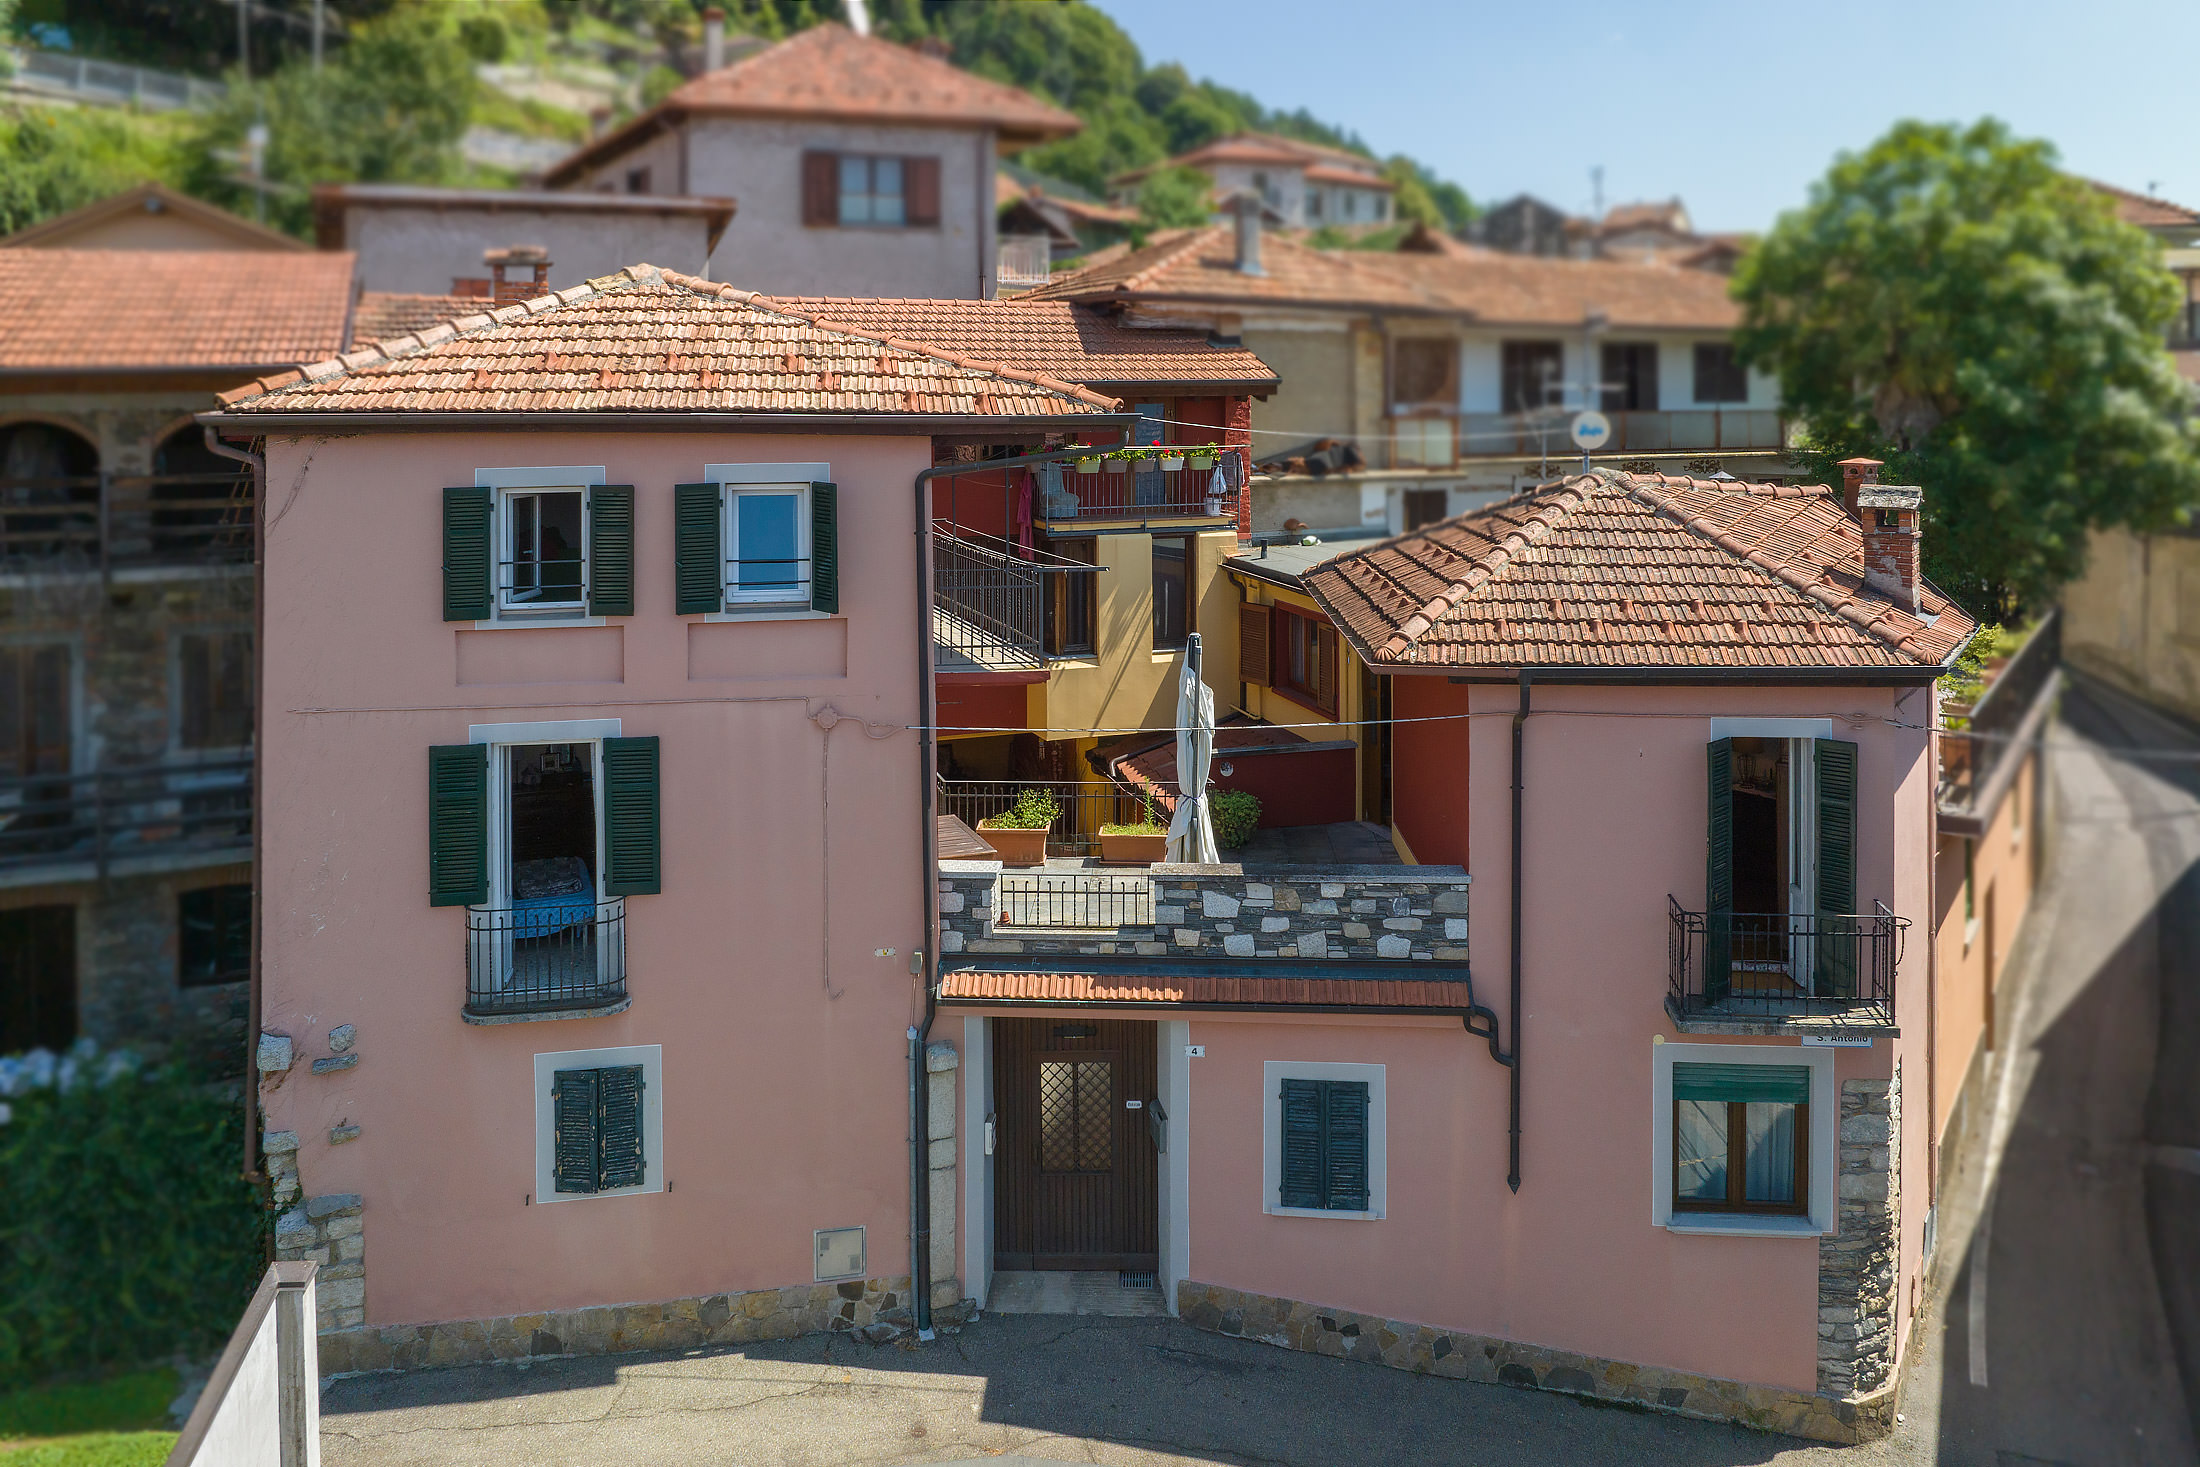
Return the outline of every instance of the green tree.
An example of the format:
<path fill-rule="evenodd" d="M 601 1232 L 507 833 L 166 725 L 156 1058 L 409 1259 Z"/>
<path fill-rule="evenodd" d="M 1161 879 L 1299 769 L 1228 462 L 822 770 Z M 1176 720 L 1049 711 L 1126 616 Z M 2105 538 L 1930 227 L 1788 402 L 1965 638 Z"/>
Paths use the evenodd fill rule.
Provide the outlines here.
<path fill-rule="evenodd" d="M 324 182 L 455 182 L 463 173 L 456 147 L 468 124 L 477 85 L 468 52 L 455 34 L 451 13 L 428 5 L 410 5 L 355 27 L 349 42 L 317 75 L 306 65 L 293 65 L 262 82 L 233 87 L 222 105 L 200 121 L 191 190 L 248 214 L 254 210 L 253 189 L 241 179 L 249 129 L 263 120 L 269 134 L 263 166 L 269 222 L 303 236 L 310 228 L 309 186 Z"/>
<path fill-rule="evenodd" d="M 175 129 L 169 120 L 96 109 L 26 107 L 0 110 L 0 235 L 7 234 L 149 180 L 175 183 L 180 168 Z"/>
<path fill-rule="evenodd" d="M 1194 227 L 1208 223 L 1212 213 L 1212 183 L 1205 173 L 1187 167 L 1159 169 L 1143 181 L 1139 195 L 1139 208 L 1142 222 L 1150 228 Z"/>
<path fill-rule="evenodd" d="M 2016 138 L 1991 118 L 1965 128 L 1903 121 L 1861 154 L 1847 154 L 1740 264 L 1732 287 L 1745 317 L 1737 339 L 1745 360 L 1779 375 L 1784 403 L 1806 430 L 1808 465 L 1828 473 L 1834 460 L 1857 453 L 1887 460 L 1886 479 L 1925 487 L 1925 570 L 1976 614 L 1994 621 L 2041 600 L 2082 569 L 2087 530 L 2111 524 L 2162 526 L 2200 498 L 2200 442 L 2189 419 L 2191 399 L 2162 343 L 2177 297 L 2152 238 L 2116 220 L 2106 198 L 2059 170 L 2049 144 Z"/>

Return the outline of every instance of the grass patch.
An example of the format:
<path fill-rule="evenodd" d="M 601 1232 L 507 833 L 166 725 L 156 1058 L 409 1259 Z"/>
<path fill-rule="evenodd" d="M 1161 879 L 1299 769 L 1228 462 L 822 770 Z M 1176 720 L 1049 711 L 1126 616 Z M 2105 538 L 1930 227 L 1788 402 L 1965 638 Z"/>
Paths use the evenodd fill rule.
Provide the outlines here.
<path fill-rule="evenodd" d="M 170 1431 L 141 1431 L 137 1432 L 101 1432 L 59 1440 L 14 1446 L 0 1441 L 0 1462 L 9 1467 L 161 1467 L 178 1440 L 178 1433 Z"/>
<path fill-rule="evenodd" d="M 55 1437 L 84 1432 L 124 1432 L 168 1425 L 167 1409 L 181 1389 L 175 1370 L 160 1368 L 126 1373 L 95 1382 L 34 1386 L 0 1394 L 0 1441 L 23 1438 Z"/>

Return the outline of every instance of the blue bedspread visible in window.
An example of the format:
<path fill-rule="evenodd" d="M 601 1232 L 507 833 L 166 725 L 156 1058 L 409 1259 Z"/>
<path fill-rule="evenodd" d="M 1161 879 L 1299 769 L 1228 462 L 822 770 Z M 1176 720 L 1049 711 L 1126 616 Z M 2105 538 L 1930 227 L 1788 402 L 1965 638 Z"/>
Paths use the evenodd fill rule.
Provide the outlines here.
<path fill-rule="evenodd" d="M 546 937 L 592 921 L 596 913 L 594 883 L 585 860 L 577 856 L 563 856 L 516 863 L 513 874 L 512 937 L 518 939 Z"/>

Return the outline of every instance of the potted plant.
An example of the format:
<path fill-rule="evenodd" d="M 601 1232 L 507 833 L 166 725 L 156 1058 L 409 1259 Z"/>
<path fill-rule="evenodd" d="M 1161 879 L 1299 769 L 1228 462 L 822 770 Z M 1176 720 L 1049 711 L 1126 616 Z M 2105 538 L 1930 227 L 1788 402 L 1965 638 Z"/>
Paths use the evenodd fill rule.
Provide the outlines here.
<path fill-rule="evenodd" d="M 1101 471 L 1102 463 L 1102 456 L 1098 454 L 1081 456 L 1074 460 L 1075 471 L 1080 474 L 1096 474 Z"/>
<path fill-rule="evenodd" d="M 1242 790 L 1222 790 L 1211 796 L 1209 802 L 1215 824 L 1217 841 L 1220 846 L 1231 849 L 1242 847 L 1258 827 L 1262 803 L 1257 796 Z"/>
<path fill-rule="evenodd" d="M 1161 469 L 1165 472 L 1180 472 L 1186 467 L 1186 456 L 1180 449 L 1171 451 L 1164 451 L 1158 454 Z"/>
<path fill-rule="evenodd" d="M 981 820 L 978 827 L 986 840 L 999 854 L 1005 866 L 1036 866 L 1045 864 L 1046 840 L 1051 827 L 1060 814 L 1060 804 L 1051 793 L 1043 789 L 1025 788 L 1019 792 L 1016 802 L 1008 810 Z"/>
<path fill-rule="evenodd" d="M 1165 860 L 1167 849 L 1167 824 L 1159 819 L 1150 795 L 1144 802 L 1140 818 L 1137 822 L 1102 824 L 1099 834 L 1102 861 L 1110 863 L 1151 864 Z"/>
<path fill-rule="evenodd" d="M 1119 475 L 1128 472 L 1134 454 L 1130 451 L 1120 450 L 1104 456 L 1102 467 L 1106 473 Z"/>
<path fill-rule="evenodd" d="M 1210 472 L 1216 468 L 1218 461 L 1218 453 L 1215 445 L 1208 445 L 1188 451 L 1186 458 L 1186 466 L 1192 470 L 1202 472 Z"/>

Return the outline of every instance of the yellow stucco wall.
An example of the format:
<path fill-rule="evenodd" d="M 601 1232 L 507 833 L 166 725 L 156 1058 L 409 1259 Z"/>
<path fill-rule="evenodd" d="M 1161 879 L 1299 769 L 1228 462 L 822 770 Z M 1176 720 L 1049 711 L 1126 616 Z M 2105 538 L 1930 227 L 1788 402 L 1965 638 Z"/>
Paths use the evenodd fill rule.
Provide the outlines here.
<path fill-rule="evenodd" d="M 1295 329 L 1250 326 L 1243 329 L 1244 344 L 1277 371 L 1282 383 L 1272 395 L 1252 402 L 1255 457 L 1261 457 L 1318 437 L 1354 438 L 1362 429 L 1353 408 L 1357 329 L 1332 325 L 1325 329 Z"/>
<path fill-rule="evenodd" d="M 2190 717 L 2200 718 L 2200 537 L 2181 535 L 2139 535 L 2118 529 L 2095 533 L 2090 543 L 2087 574 L 2064 589 L 2063 647 L 2066 659 L 2076 666 Z"/>
<path fill-rule="evenodd" d="M 1103 568 L 1096 589 L 1095 657 L 1053 661 L 1047 682 L 1031 685 L 1028 706 L 1031 727 L 1051 739 L 1073 737 L 1091 730 L 1173 727 L 1177 651 L 1156 651 L 1152 644 L 1152 537 L 1144 532 L 1096 535 L 1095 560 Z M 1192 595 L 1195 628 L 1202 634 L 1205 676 L 1220 708 L 1232 703 L 1237 680 L 1236 592 L 1220 569 L 1223 560 L 1238 551 L 1235 527 L 1200 530 L 1195 536 Z"/>
<path fill-rule="evenodd" d="M 1341 635 L 1335 639 L 1339 654 L 1338 679 L 1338 710 L 1334 719 L 1274 688 L 1245 686 L 1242 711 L 1270 723 L 1292 727 L 1296 734 L 1311 741 L 1347 740 L 1362 743 L 1362 728 L 1356 725 L 1364 716 L 1363 665 Z M 1249 577 L 1231 577 L 1236 592 L 1232 604 L 1280 605 L 1324 615 L 1309 596 Z M 1355 758 L 1356 809 L 1367 809 L 1369 792 L 1365 787 L 1366 771 Z M 1218 708 L 1231 699 L 1218 693 Z M 1234 627 L 1230 638 L 1234 657 L 1236 640 Z"/>

